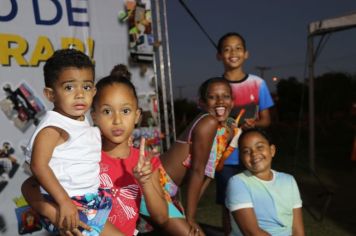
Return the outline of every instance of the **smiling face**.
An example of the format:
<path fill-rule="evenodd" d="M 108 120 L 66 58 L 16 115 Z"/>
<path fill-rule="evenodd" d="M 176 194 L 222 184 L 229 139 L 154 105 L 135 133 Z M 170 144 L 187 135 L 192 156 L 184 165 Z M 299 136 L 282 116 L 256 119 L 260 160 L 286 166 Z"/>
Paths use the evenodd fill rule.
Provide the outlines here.
<path fill-rule="evenodd" d="M 54 83 L 53 88 L 46 87 L 44 90 L 44 94 L 47 98 L 50 101 L 55 105 L 53 110 L 63 115 L 76 120 L 84 120 L 84 114 L 90 109 L 92 102 L 94 96 L 96 91 L 94 84 L 94 77 L 92 69 L 84 68 L 81 69 L 73 67 L 69 67 L 62 70 L 59 75 L 57 80 Z"/>
<path fill-rule="evenodd" d="M 206 94 L 205 101 L 201 101 L 202 103 L 202 107 L 208 112 L 212 115 L 216 117 L 219 122 L 222 123 L 226 121 L 228 117 L 233 106 L 233 102 L 231 93 L 231 89 L 228 83 L 218 82 L 214 82 L 210 84 L 209 83 Z"/>
<path fill-rule="evenodd" d="M 221 48 L 218 54 L 217 55 L 218 59 L 222 61 L 226 70 L 232 70 L 230 69 L 240 68 L 248 57 L 248 52 L 245 48 L 243 42 L 240 37 L 234 35 L 227 37 L 222 43 Z"/>
<path fill-rule="evenodd" d="M 140 110 L 137 105 L 137 100 L 133 93 L 132 89 L 126 85 L 121 83 L 114 83 L 112 84 L 106 85 L 98 92 L 96 101 L 94 103 L 94 109 L 92 113 L 93 121 L 100 129 L 102 134 L 103 150 L 106 151 L 121 146 L 128 148 L 128 140 L 140 117 Z"/>
<path fill-rule="evenodd" d="M 271 176 L 271 163 L 276 151 L 274 145 L 270 144 L 268 140 L 262 135 L 256 131 L 252 131 L 243 136 L 241 136 L 242 140 L 239 140 L 239 152 L 240 158 L 246 168 L 254 175 L 261 179 L 266 180 L 270 180 Z"/>

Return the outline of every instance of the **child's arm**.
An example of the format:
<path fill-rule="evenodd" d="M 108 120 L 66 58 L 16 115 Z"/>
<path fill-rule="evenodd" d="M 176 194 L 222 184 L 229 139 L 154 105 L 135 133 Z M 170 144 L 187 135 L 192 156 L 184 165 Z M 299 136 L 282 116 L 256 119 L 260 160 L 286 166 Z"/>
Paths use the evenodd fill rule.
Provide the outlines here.
<path fill-rule="evenodd" d="M 162 226 L 163 225 L 167 222 L 168 218 L 168 209 L 167 202 L 165 199 L 164 193 L 162 188 L 160 184 L 160 175 L 158 169 L 152 173 L 152 176 L 150 180 L 146 184 L 142 184 L 143 193 L 148 211 L 149 211 L 151 219 L 157 224 Z"/>
<path fill-rule="evenodd" d="M 205 177 L 204 182 L 203 180 L 203 184 L 201 188 L 199 199 L 200 199 L 209 185 L 212 179 L 208 177 Z"/>
<path fill-rule="evenodd" d="M 40 192 L 40 188 L 39 184 L 33 176 L 25 180 L 21 187 L 21 190 L 24 197 L 30 206 L 39 214 L 49 219 L 53 224 L 57 226 L 58 220 L 58 206 L 54 203 L 49 202 L 44 199 Z M 78 225 L 84 229 L 85 229 L 90 231 L 91 229 L 89 226 L 84 223 L 80 221 Z M 82 234 L 78 231 L 76 230 L 71 233 L 74 235 L 81 236 Z M 70 233 L 66 232 L 68 236 L 68 234 Z"/>
<path fill-rule="evenodd" d="M 204 182 L 205 174 L 205 169 L 210 153 L 213 142 L 217 131 L 218 125 L 218 121 L 214 117 L 210 116 L 206 116 L 198 123 L 194 129 L 192 134 L 191 155 L 191 166 L 188 170 L 187 182 L 186 211 L 186 218 L 188 222 L 191 226 L 196 228 L 201 231 L 195 221 L 195 216 L 198 203 L 200 199 L 201 191 Z"/>
<path fill-rule="evenodd" d="M 42 196 L 40 192 L 40 188 L 39 184 L 33 176 L 31 176 L 23 182 L 22 187 L 21 185 L 21 190 L 24 197 L 30 206 L 39 214 L 49 219 L 55 225 L 58 221 L 57 216 L 58 218 L 56 207 L 54 203 L 51 203 L 45 200 L 43 196 Z"/>
<path fill-rule="evenodd" d="M 268 127 L 271 123 L 270 113 L 269 109 L 264 109 L 266 110 L 259 111 L 259 117 L 256 121 L 255 125 L 258 127 L 262 127 L 263 128 Z"/>
<path fill-rule="evenodd" d="M 303 220 L 302 215 L 302 208 L 294 208 L 293 211 L 293 217 L 292 234 L 294 236 L 303 236 L 305 235 L 304 228 Z"/>
<path fill-rule="evenodd" d="M 140 154 L 139 161 L 137 165 L 134 170 L 135 177 L 141 185 L 147 208 L 150 214 L 152 220 L 159 225 L 163 225 L 168 219 L 168 209 L 163 190 L 160 184 L 160 176 L 157 168 L 152 174 L 152 165 L 150 159 L 150 157 L 146 158 L 145 155 L 145 139 L 142 137 L 140 147 Z"/>
<path fill-rule="evenodd" d="M 22 193 L 26 200 L 29 204 L 36 212 L 45 217 L 49 219 L 54 225 L 58 227 L 56 224 L 58 217 L 58 206 L 54 203 L 49 202 L 44 199 L 40 192 L 40 187 L 38 183 L 34 177 L 31 177 L 23 182 L 21 189 Z M 122 233 L 111 224 L 107 221 L 103 230 L 100 235 L 105 236 L 105 235 L 110 236 L 114 235 L 117 236 L 124 236 L 124 234 Z M 83 236 L 83 235 L 78 228 L 74 228 L 69 230 L 61 229 L 61 235 L 71 236 L 72 235 L 79 236 Z M 89 231 L 93 230 L 89 226 L 79 220 L 79 227 Z"/>
<path fill-rule="evenodd" d="M 245 235 L 269 235 L 267 232 L 260 228 L 255 211 L 253 207 L 253 199 L 250 192 L 250 186 L 246 183 L 238 176 L 235 175 L 229 179 L 226 191 L 226 197 L 225 204 L 227 208 L 232 213 L 233 219 L 239 227 L 240 231 Z M 245 209 L 240 207 L 245 206 Z"/>
<path fill-rule="evenodd" d="M 57 145 L 64 142 L 66 139 L 67 134 L 64 131 L 54 127 L 48 127 L 41 130 L 37 135 L 34 141 L 30 167 L 33 174 L 42 187 L 46 190 L 59 206 L 59 212 L 58 225 L 60 229 L 63 225 L 63 222 L 70 229 L 78 227 L 79 217 L 76 206 L 72 202 L 70 198 L 66 192 L 58 181 L 52 170 L 49 166 L 49 162 L 52 156 L 54 150 Z"/>
<path fill-rule="evenodd" d="M 243 235 L 250 236 L 265 236 L 270 235 L 265 231 L 260 228 L 257 221 L 257 217 L 256 216 L 253 208 L 244 208 L 232 212 L 232 215 L 235 221 L 238 225 L 243 234 Z"/>

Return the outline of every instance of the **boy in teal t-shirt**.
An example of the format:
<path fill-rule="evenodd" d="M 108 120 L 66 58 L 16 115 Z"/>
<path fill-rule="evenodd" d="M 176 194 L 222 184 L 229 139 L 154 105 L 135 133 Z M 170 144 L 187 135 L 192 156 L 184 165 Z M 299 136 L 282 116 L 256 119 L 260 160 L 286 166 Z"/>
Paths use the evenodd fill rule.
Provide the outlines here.
<path fill-rule="evenodd" d="M 240 149 L 240 158 L 247 170 L 232 177 L 228 183 L 225 203 L 231 214 L 231 222 L 232 230 L 230 235 L 300 235 L 304 235 L 304 229 L 302 217 L 302 203 L 297 185 L 293 176 L 285 173 L 275 171 L 271 169 L 271 163 L 275 153 L 275 147 L 270 141 L 267 135 L 261 129 L 253 128 L 245 131 L 240 137 L 238 142 Z"/>

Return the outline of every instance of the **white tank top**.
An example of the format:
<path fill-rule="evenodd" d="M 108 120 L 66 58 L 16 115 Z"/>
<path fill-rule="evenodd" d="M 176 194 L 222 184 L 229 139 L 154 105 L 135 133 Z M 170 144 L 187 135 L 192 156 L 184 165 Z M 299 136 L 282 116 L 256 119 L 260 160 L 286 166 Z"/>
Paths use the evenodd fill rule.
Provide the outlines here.
<path fill-rule="evenodd" d="M 67 192 L 70 197 L 83 195 L 87 193 L 96 193 L 100 184 L 99 177 L 100 168 L 99 163 L 101 159 L 101 138 L 99 129 L 90 125 L 86 117 L 84 121 L 73 120 L 54 111 L 47 111 L 34 133 L 27 148 L 26 157 L 26 161 L 30 164 L 33 143 L 39 131 L 46 127 L 51 126 L 57 127 L 67 132 L 69 136 L 67 141 L 54 149 L 49 165 L 60 183 Z M 42 193 L 46 193 L 44 189 L 40 189 Z"/>

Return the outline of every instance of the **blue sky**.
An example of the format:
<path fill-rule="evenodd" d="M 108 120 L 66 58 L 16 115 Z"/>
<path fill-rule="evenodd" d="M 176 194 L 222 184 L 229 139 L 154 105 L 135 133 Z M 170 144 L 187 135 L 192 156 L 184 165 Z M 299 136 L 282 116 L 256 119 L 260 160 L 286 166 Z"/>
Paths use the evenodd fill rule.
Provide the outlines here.
<path fill-rule="evenodd" d="M 274 90 L 272 77 L 287 78 L 291 75 L 301 79 L 305 76 L 307 27 L 310 22 L 348 14 L 356 11 L 356 0 L 300 0 L 296 1 L 280 0 L 269 1 L 261 0 L 238 1 L 234 0 L 205 1 L 199 0 L 184 0 L 186 4 L 215 42 L 220 36 L 230 31 L 240 32 L 246 39 L 250 57 L 244 67 L 246 72 L 260 75 L 260 71 L 255 68 L 259 66 L 264 66 L 272 68 L 264 72 L 264 76 L 272 91 Z M 222 64 L 215 59 L 216 52 L 211 43 L 190 16 L 181 5 L 178 0 L 167 0 L 167 14 L 171 61 L 174 93 L 175 97 L 185 97 L 195 99 L 199 85 L 206 79 L 212 76 L 221 75 L 223 71 Z M 356 28 L 333 33 L 328 40 L 315 66 L 316 75 L 332 71 L 344 71 L 349 73 L 356 74 Z M 314 44 L 315 46 L 320 38 L 317 37 Z"/>

